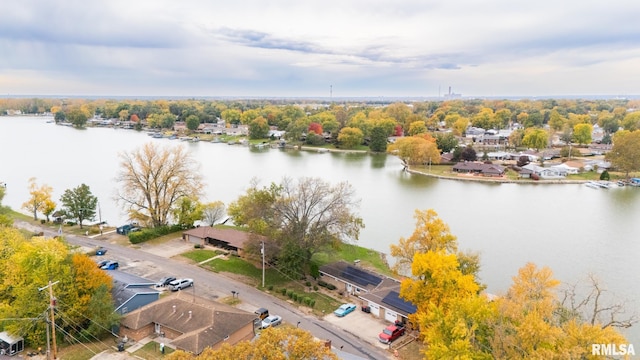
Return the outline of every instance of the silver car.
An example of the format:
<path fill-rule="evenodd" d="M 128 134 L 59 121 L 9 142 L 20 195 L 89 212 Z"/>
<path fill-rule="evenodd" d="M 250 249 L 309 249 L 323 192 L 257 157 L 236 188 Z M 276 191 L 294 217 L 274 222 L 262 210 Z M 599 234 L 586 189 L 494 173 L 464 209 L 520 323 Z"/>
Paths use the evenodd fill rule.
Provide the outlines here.
<path fill-rule="evenodd" d="M 271 315 L 262 320 L 261 329 L 265 329 L 269 327 L 274 327 L 281 324 L 282 323 L 282 319 L 280 316 L 276 315 Z"/>
<path fill-rule="evenodd" d="M 172 281 L 168 284 L 168 288 L 172 291 L 176 291 L 181 290 L 185 288 L 193 286 L 193 279 L 186 278 L 184 279 L 179 279 Z"/>

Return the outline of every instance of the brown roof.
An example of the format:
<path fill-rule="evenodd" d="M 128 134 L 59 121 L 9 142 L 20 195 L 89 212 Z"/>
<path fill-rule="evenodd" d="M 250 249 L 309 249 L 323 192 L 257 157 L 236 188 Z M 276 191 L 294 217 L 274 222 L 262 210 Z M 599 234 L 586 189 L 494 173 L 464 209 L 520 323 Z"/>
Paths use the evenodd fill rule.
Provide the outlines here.
<path fill-rule="evenodd" d="M 262 240 L 267 240 L 263 236 L 247 232 L 225 228 L 218 228 L 207 226 L 202 226 L 185 231 L 183 234 L 185 234 L 203 239 L 209 238 L 224 241 L 237 248 L 242 249 L 244 248 L 244 244 L 251 238 L 256 238 Z"/>
<path fill-rule="evenodd" d="M 183 334 L 171 341 L 177 347 L 196 354 L 201 353 L 205 347 L 214 345 L 222 341 L 256 319 L 256 315 L 224 304 L 197 297 L 186 292 L 178 292 L 132 312 L 126 315 L 121 321 L 122 326 L 132 329 L 139 329 L 150 324 L 159 324 L 161 328 L 166 327 Z"/>

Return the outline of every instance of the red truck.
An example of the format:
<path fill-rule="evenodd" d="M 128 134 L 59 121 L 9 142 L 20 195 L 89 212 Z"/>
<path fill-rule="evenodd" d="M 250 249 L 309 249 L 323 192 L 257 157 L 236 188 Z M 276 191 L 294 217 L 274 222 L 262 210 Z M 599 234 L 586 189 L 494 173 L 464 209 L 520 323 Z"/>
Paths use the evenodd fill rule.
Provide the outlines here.
<path fill-rule="evenodd" d="M 388 344 L 392 342 L 404 334 L 405 330 L 404 326 L 398 325 L 388 325 L 379 335 L 379 340 L 380 342 Z"/>

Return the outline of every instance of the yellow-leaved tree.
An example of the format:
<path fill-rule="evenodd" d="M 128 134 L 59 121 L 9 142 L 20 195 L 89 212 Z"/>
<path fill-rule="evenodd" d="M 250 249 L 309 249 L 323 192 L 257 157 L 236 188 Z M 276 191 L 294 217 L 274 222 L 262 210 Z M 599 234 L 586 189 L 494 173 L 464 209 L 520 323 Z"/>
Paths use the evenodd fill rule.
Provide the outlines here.
<path fill-rule="evenodd" d="M 38 186 L 36 183 L 36 178 L 29 178 L 29 188 L 30 198 L 21 206 L 26 210 L 33 214 L 34 220 L 38 220 L 38 212 L 48 212 L 52 202 L 51 198 L 53 189 L 50 185 L 44 185 Z M 55 202 L 54 207 L 55 209 Z"/>
<path fill-rule="evenodd" d="M 274 360 L 299 359 L 312 359 L 337 360 L 338 358 L 324 343 L 314 338 L 312 334 L 302 329 L 281 327 L 279 328 L 268 328 L 261 332 L 259 337 L 253 341 L 243 341 L 233 345 L 226 343 L 218 349 L 207 348 L 199 355 L 195 357 L 182 351 L 176 351 L 167 356 L 167 360 L 184 360 L 188 359 L 197 360 L 211 360 L 265 359 Z"/>

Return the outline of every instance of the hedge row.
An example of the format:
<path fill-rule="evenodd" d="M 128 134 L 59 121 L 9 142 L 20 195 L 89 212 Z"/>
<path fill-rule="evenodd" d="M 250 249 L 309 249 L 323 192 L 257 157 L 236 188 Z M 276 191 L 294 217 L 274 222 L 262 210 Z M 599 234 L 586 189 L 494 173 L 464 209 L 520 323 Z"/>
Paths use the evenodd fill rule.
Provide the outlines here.
<path fill-rule="evenodd" d="M 321 280 L 318 280 L 318 286 L 324 287 L 330 290 L 335 290 L 337 287 L 334 285 Z"/>
<path fill-rule="evenodd" d="M 178 231 L 183 230 L 182 226 L 178 225 L 172 225 L 170 226 L 165 226 L 154 228 L 148 228 L 141 231 L 129 233 L 128 236 L 129 239 L 132 244 L 136 244 L 140 243 Z"/>
<path fill-rule="evenodd" d="M 316 305 L 315 304 L 316 300 L 306 296 L 303 295 L 305 294 L 299 294 L 289 289 L 283 288 L 279 290 L 281 294 L 288 297 L 294 301 L 308 306 L 312 308 Z"/>

